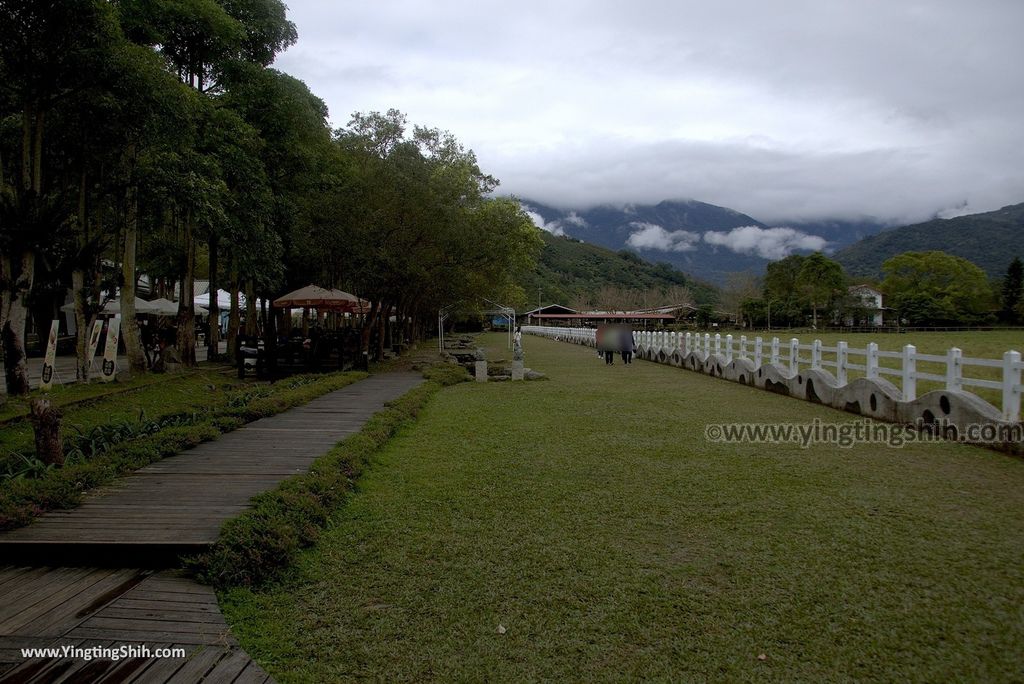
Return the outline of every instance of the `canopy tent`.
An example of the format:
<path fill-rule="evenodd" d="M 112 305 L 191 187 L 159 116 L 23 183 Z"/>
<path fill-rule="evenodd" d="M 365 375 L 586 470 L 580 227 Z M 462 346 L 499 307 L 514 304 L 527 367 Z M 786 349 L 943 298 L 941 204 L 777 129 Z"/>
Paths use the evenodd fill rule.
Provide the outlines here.
<path fill-rule="evenodd" d="M 113 315 L 121 313 L 120 301 L 119 297 L 108 301 L 100 311 L 98 315 Z M 152 307 L 152 303 L 135 297 L 135 314 L 147 314 L 156 313 L 155 309 Z M 74 303 L 68 303 L 60 307 L 61 311 L 67 313 L 74 313 Z"/>
<path fill-rule="evenodd" d="M 352 294 L 340 290 L 323 288 L 312 284 L 277 298 L 273 302 L 273 306 L 277 308 L 314 308 L 324 311 L 354 312 L 359 313 L 369 308 L 369 303 Z"/>
<path fill-rule="evenodd" d="M 178 315 L 178 303 L 172 301 L 165 298 L 160 298 L 147 303 L 148 307 L 153 310 L 147 312 L 155 315 L 172 317 Z"/>
<path fill-rule="evenodd" d="M 218 308 L 222 311 L 226 311 L 230 309 L 230 293 L 221 289 L 217 290 L 216 300 L 218 304 Z M 197 295 L 194 299 L 195 305 L 204 309 L 209 309 L 210 301 L 210 292 L 205 294 Z M 244 295 L 239 293 L 239 307 L 244 308 L 246 304 L 246 300 Z"/>

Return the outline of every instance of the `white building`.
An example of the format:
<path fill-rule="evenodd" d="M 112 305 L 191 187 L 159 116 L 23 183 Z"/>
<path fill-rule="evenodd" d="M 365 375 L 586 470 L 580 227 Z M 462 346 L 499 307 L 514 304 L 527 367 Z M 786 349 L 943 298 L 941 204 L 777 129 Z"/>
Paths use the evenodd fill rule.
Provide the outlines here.
<path fill-rule="evenodd" d="M 860 320 L 854 320 L 854 315 L 848 315 L 843 322 L 848 326 L 865 325 L 882 326 L 884 321 L 883 313 L 884 309 L 883 302 L 883 293 L 865 284 L 848 287 L 848 295 L 851 301 L 863 308 Z"/>

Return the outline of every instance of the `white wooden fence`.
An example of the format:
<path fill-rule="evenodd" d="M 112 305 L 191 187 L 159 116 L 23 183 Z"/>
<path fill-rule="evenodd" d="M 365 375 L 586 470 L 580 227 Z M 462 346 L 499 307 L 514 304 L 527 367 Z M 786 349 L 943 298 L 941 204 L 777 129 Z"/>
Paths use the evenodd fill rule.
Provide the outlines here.
<path fill-rule="evenodd" d="M 728 364 L 735 358 L 750 359 L 756 369 L 765 363 L 787 367 L 792 378 L 803 367 L 830 370 L 840 386 L 848 384 L 850 371 L 859 371 L 872 380 L 888 375 L 901 389 L 903 402 L 917 399 L 917 384 L 919 380 L 941 382 L 947 390 L 966 390 L 982 388 L 1001 392 L 1001 409 L 1003 421 L 1014 422 L 1021 420 L 1024 366 L 1020 351 L 1006 351 L 1001 359 L 965 358 L 959 348 L 951 348 L 943 355 L 920 354 L 914 345 L 905 345 L 900 352 L 881 351 L 877 343 L 870 343 L 863 349 L 851 347 L 844 340 L 831 347 L 816 339 L 810 344 L 802 344 L 796 337 L 782 342 L 777 336 L 768 340 L 759 336 L 751 340 L 744 336 L 666 332 L 634 331 L 634 337 L 640 347 L 662 350 L 669 354 L 677 350 L 685 356 L 692 352 L 707 360 L 712 354 L 723 357 Z M 523 332 L 578 344 L 596 345 L 596 329 L 570 328 L 546 326 L 523 326 Z M 977 368 L 997 369 L 993 373 L 999 380 L 973 377 L 968 373 Z M 944 366 L 944 373 L 931 373 L 918 370 L 917 363 L 929 363 Z M 895 368 L 880 363 L 881 359 L 898 360 Z M 826 353 L 833 358 L 822 358 Z"/>

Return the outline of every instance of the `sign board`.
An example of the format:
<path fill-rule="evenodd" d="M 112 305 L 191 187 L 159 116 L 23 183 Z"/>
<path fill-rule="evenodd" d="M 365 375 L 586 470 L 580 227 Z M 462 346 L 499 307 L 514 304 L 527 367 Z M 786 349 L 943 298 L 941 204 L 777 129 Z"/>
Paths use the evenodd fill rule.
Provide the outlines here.
<path fill-rule="evenodd" d="M 94 360 L 100 338 L 103 328 L 103 321 L 97 317 L 93 323 L 89 340 L 86 361 L 90 370 Z"/>
<path fill-rule="evenodd" d="M 120 319 L 115 317 L 109 321 L 107 332 L 106 343 L 101 371 L 101 377 L 102 381 L 107 382 L 113 381 L 116 377 L 117 364 L 116 359 L 117 355 L 120 327 Z"/>
<path fill-rule="evenodd" d="M 42 367 L 41 382 L 40 387 L 45 391 L 49 391 L 52 386 L 55 374 L 54 370 L 59 324 L 59 320 L 53 320 L 51 326 L 46 348 L 44 362 Z"/>

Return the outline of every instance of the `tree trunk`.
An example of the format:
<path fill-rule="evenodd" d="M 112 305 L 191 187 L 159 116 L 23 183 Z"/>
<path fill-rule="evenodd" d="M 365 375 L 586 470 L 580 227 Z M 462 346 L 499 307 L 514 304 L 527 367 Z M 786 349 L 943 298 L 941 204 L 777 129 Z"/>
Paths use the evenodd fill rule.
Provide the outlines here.
<path fill-rule="evenodd" d="M 388 321 L 392 307 L 390 304 L 382 308 L 378 324 L 378 335 L 376 356 L 376 360 L 380 361 L 384 360 L 386 344 L 386 337 Z"/>
<path fill-rule="evenodd" d="M 89 378 L 90 359 L 87 358 L 90 331 L 88 322 L 85 312 L 85 274 L 83 269 L 75 268 L 72 272 L 72 292 L 74 307 L 74 314 L 76 325 L 76 379 L 83 382 L 88 382 Z"/>
<path fill-rule="evenodd" d="M 254 283 L 251 278 L 246 281 L 246 311 L 245 334 L 249 337 L 255 337 L 257 334 L 257 310 Z"/>
<path fill-rule="evenodd" d="M 32 250 L 26 250 L 22 253 L 18 273 L 13 273 L 10 258 L 4 258 L 0 276 L 4 281 L 11 283 L 9 292 L 5 292 L 2 320 L 2 340 L 4 352 L 5 380 L 8 396 L 25 396 L 30 391 L 25 343 L 25 335 L 28 310 L 25 301 L 34 281 L 35 255 Z"/>
<path fill-rule="evenodd" d="M 216 360 L 219 356 L 220 330 L 220 318 L 219 303 L 217 299 L 218 283 L 217 275 L 218 265 L 218 238 L 212 231 L 209 238 L 209 298 L 208 317 L 207 356 L 208 360 Z"/>
<path fill-rule="evenodd" d="M 229 324 L 227 335 L 227 355 L 229 360 L 233 365 L 236 361 L 235 352 L 237 336 L 240 324 L 239 285 L 238 278 L 237 257 L 232 254 L 230 280 L 229 287 L 230 301 Z"/>
<path fill-rule="evenodd" d="M 36 455 L 43 463 L 60 465 L 64 465 L 64 457 L 61 438 L 60 439 L 61 413 L 46 399 L 37 398 L 30 401 L 30 421 L 33 427 L 35 442 Z"/>
<path fill-rule="evenodd" d="M 184 275 L 181 285 L 181 297 L 179 301 L 177 338 L 177 346 L 183 366 L 194 367 L 196 363 L 196 357 L 194 303 L 194 285 L 196 269 L 196 249 L 194 235 L 194 218 L 190 210 L 185 222 L 185 234 L 186 266 Z"/>
<path fill-rule="evenodd" d="M 137 215 L 137 195 L 134 187 L 130 187 L 126 192 L 125 205 L 125 223 L 124 248 L 122 266 L 123 285 L 121 289 L 121 337 L 124 342 L 131 372 L 136 373 L 145 373 L 147 366 L 140 338 L 140 333 L 136 317 L 135 303 L 136 293 L 136 259 L 138 226 Z"/>

